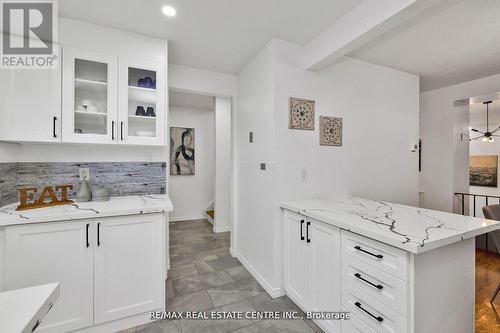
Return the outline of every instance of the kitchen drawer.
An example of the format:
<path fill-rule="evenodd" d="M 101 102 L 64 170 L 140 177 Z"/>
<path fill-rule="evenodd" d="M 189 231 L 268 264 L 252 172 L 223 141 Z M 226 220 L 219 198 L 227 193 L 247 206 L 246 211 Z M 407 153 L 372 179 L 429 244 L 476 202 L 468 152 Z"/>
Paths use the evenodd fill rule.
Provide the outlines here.
<path fill-rule="evenodd" d="M 347 255 L 342 255 L 341 262 L 341 285 L 345 287 L 349 286 L 356 290 L 360 290 L 376 300 L 401 313 L 402 315 L 407 316 L 408 287 L 407 283 L 395 277 L 373 267 L 361 261 Z"/>
<path fill-rule="evenodd" d="M 341 328 L 342 326 L 341 332 L 344 333 L 377 333 L 377 331 L 372 328 L 365 323 L 360 319 L 351 313 L 351 318 L 348 320 L 342 320 L 341 322 L 342 324 Z M 343 308 L 342 311 L 346 311 L 347 313 L 347 310 Z"/>
<path fill-rule="evenodd" d="M 341 239 L 342 253 L 358 259 L 394 276 L 398 277 L 404 281 L 408 281 L 408 276 L 409 256 L 407 252 L 362 236 L 353 233 L 348 231 L 342 230 L 341 233 Z"/>
<path fill-rule="evenodd" d="M 407 333 L 407 319 L 399 313 L 374 299 L 366 294 L 349 286 L 343 286 L 341 301 L 344 308 L 363 321 L 377 332 L 382 333 Z"/>

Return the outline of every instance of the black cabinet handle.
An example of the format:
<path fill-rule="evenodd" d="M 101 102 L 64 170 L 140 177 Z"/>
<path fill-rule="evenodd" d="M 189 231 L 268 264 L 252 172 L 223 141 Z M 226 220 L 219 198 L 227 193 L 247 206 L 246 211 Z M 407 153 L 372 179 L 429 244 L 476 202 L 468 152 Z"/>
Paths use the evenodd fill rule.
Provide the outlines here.
<path fill-rule="evenodd" d="M 98 223 L 97 226 L 97 245 L 100 246 L 100 223 Z"/>
<path fill-rule="evenodd" d="M 114 142 L 115 138 L 115 121 L 112 121 L 112 139 Z"/>
<path fill-rule="evenodd" d="M 303 228 L 304 220 L 301 220 L 300 223 L 300 239 L 303 240 L 305 239 L 303 233 Z"/>
<path fill-rule="evenodd" d="M 32 332 L 33 332 L 37 329 L 40 324 L 40 320 L 37 320 L 31 331 Z"/>
<path fill-rule="evenodd" d="M 121 137 L 121 141 L 123 141 L 123 121 L 121 121 L 121 126 L 120 131 Z"/>
<path fill-rule="evenodd" d="M 368 284 L 380 290 L 384 289 L 383 288 L 383 286 L 379 284 L 377 285 L 365 279 L 360 275 L 362 274 L 356 273 L 355 272 L 354 276 L 359 279 Z"/>
<path fill-rule="evenodd" d="M 306 240 L 308 244 L 309 242 L 310 244 L 311 240 L 309 237 L 309 227 L 311 223 L 309 222 L 307 222 L 306 225 Z"/>
<path fill-rule="evenodd" d="M 89 241 L 89 224 L 86 224 L 86 247 L 88 248 L 90 246 Z"/>
<path fill-rule="evenodd" d="M 383 257 L 383 255 L 379 254 L 375 254 L 371 252 L 367 251 L 363 249 L 359 246 L 358 246 L 353 247 L 357 250 L 370 255 L 377 258 L 382 259 Z"/>
<path fill-rule="evenodd" d="M 354 304 L 360 309 L 366 313 L 379 322 L 383 322 L 384 319 L 380 316 L 376 316 L 371 313 L 362 307 L 361 303 L 359 302 L 355 302 Z"/>
<path fill-rule="evenodd" d="M 56 124 L 57 118 L 55 115 L 53 118 L 53 138 L 57 138 Z"/>

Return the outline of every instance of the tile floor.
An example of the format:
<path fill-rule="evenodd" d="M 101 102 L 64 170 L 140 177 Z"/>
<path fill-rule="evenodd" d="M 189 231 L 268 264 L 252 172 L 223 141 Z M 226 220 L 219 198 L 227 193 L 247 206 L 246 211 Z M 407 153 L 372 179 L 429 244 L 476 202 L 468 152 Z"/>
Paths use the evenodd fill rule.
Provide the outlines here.
<path fill-rule="evenodd" d="M 285 296 L 272 300 L 258 283 L 235 258 L 229 255 L 229 233 L 213 234 L 211 225 L 205 220 L 170 223 L 170 251 L 171 267 L 166 284 L 167 311 L 201 311 L 215 309 L 235 311 L 239 310 L 282 311 L 299 309 Z M 243 332 L 322 332 L 314 323 L 300 320 L 265 320 L 261 321 L 237 320 L 171 320 L 155 322 L 121 332 L 124 333 L 138 332 L 142 333 Z M 495 302 L 496 308 L 489 303 L 489 299 L 500 279 L 500 256 L 478 250 L 476 254 L 476 333 L 500 332 L 500 304 L 500 294 Z"/>
<path fill-rule="evenodd" d="M 292 310 L 301 311 L 286 296 L 274 299 L 270 298 L 261 286 L 246 270 L 237 259 L 230 256 L 229 251 L 229 232 L 216 234 L 212 230 L 212 226 L 205 220 L 171 222 L 170 227 L 170 258 L 171 268 L 168 273 L 166 284 L 167 311 L 202 311 L 206 310 L 247 311 L 285 311 Z M 301 320 L 183 320 L 158 321 L 124 331 L 125 332 L 157 333 L 230 332 L 295 332 L 306 333 L 323 332 L 313 322 Z"/>

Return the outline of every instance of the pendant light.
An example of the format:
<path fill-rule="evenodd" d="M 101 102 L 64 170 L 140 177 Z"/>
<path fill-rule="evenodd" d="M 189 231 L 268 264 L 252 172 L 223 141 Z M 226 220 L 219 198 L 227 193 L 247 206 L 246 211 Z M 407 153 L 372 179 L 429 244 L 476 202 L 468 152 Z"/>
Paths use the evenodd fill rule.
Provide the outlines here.
<path fill-rule="evenodd" d="M 483 142 L 489 142 L 491 143 L 495 141 L 494 137 L 500 137 L 500 135 L 495 135 L 496 131 L 500 130 L 500 126 L 498 127 L 494 130 L 490 132 L 489 127 L 489 105 L 493 102 L 491 101 L 487 101 L 482 103 L 486 105 L 486 124 L 487 124 L 486 128 L 486 132 L 485 132 L 472 128 L 469 129 L 473 132 L 479 133 L 482 134 L 478 136 L 473 138 L 469 139 L 469 141 L 482 139 L 480 140 Z"/>

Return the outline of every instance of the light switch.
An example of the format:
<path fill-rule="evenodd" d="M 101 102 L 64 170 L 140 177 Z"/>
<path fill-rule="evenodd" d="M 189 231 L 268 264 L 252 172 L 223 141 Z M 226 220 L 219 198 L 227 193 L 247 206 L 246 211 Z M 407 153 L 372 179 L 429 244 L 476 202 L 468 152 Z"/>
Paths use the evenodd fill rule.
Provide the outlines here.
<path fill-rule="evenodd" d="M 89 181 L 90 177 L 90 172 L 89 168 L 79 168 L 79 177 L 80 181 L 84 180 Z"/>
<path fill-rule="evenodd" d="M 308 180 L 308 173 L 307 169 L 302 169 L 301 172 L 301 181 L 303 182 L 307 182 Z"/>
<path fill-rule="evenodd" d="M 254 141 L 254 134 L 252 130 L 250 133 L 249 131 L 249 143 L 253 143 Z"/>
<path fill-rule="evenodd" d="M 260 170 L 266 170 L 266 163 L 260 163 Z"/>

